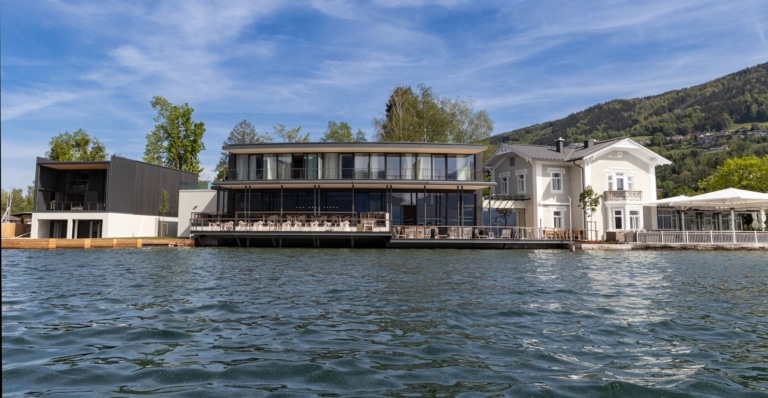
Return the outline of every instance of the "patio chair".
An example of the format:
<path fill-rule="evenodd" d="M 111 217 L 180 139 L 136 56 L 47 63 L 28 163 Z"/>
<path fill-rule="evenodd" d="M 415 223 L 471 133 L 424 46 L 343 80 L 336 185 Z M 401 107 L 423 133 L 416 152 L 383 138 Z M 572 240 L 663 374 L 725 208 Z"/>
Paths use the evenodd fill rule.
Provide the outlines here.
<path fill-rule="evenodd" d="M 503 239 L 511 239 L 511 229 L 505 229 L 507 228 L 503 229 L 502 229 L 500 238 Z"/>

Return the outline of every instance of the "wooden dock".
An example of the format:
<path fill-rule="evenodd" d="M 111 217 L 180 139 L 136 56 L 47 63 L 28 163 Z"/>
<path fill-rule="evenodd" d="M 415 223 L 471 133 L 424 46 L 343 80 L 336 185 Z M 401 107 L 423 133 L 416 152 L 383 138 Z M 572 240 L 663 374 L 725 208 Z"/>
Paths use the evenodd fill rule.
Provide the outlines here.
<path fill-rule="evenodd" d="M 53 238 L 47 239 L 19 238 L 2 238 L 0 245 L 1 249 L 36 249 L 41 250 L 64 249 L 92 249 L 115 248 L 169 247 L 190 247 L 195 246 L 194 240 L 178 238 L 101 238 L 79 239 L 57 239 Z"/>

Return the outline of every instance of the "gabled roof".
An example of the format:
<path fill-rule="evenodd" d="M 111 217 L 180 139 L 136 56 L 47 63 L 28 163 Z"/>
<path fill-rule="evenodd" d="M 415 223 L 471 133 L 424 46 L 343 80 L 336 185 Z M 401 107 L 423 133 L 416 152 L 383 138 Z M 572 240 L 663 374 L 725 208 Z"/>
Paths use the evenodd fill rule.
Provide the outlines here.
<path fill-rule="evenodd" d="M 596 157 L 612 149 L 621 148 L 635 151 L 639 151 L 652 159 L 657 159 L 656 165 L 672 164 L 666 159 L 629 138 L 619 138 L 601 142 L 591 142 L 588 146 L 572 147 L 567 147 L 563 148 L 562 152 L 557 152 L 556 148 L 552 146 L 534 145 L 518 145 L 502 144 L 487 161 L 486 164 L 490 163 L 499 155 L 511 152 L 529 160 L 570 162 L 577 160 L 582 160 L 589 157 Z"/>

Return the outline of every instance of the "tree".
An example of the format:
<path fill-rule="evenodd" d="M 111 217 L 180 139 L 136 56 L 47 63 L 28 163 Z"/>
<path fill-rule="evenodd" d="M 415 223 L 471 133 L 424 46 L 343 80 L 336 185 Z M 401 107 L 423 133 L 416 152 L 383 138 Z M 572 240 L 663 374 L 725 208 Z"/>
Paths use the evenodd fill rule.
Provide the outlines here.
<path fill-rule="evenodd" d="M 11 203 L 10 214 L 26 212 L 32 212 L 34 203 L 34 186 L 28 186 L 26 196 L 21 188 L 11 188 L 11 191 L 1 190 L 0 200 L 2 203 L 2 209 L 1 214 L 5 214 L 8 203 L 9 195 L 12 198 Z"/>
<path fill-rule="evenodd" d="M 705 191 L 714 191 L 732 187 L 735 188 L 760 192 L 768 192 L 768 155 L 759 158 L 756 156 L 749 156 L 738 158 L 726 159 L 723 164 L 716 169 L 713 174 L 705 178 L 698 183 L 699 189 Z"/>
<path fill-rule="evenodd" d="M 167 190 L 163 188 L 160 195 L 160 199 L 159 212 L 162 217 L 165 217 L 169 209 L 169 194 Z"/>
<path fill-rule="evenodd" d="M 385 107 L 385 116 L 380 119 L 374 119 L 374 124 L 376 128 L 379 141 L 395 142 L 417 142 L 423 140 L 418 134 L 415 110 L 418 105 L 418 99 L 410 87 L 397 87 L 393 91 Z"/>
<path fill-rule="evenodd" d="M 272 142 L 272 137 L 267 134 L 258 134 L 255 128 L 251 123 L 244 119 L 233 127 L 227 139 L 223 142 L 223 146 L 239 144 L 248 144 Z M 222 150 L 220 158 L 215 170 L 216 172 L 215 180 L 220 181 L 227 177 L 228 170 L 229 152 L 223 151 Z"/>
<path fill-rule="evenodd" d="M 455 143 L 479 143 L 487 140 L 493 130 L 493 123 L 488 116 L 486 111 L 473 112 L 472 101 L 468 100 L 462 101 L 458 100 L 453 102 L 447 100 L 445 107 L 449 113 L 451 121 L 448 133 L 450 142 Z"/>
<path fill-rule="evenodd" d="M 386 105 L 384 118 L 374 120 L 378 139 L 382 141 L 397 142 L 429 142 L 478 143 L 487 139 L 493 129 L 493 124 L 485 111 L 474 112 L 471 100 L 452 100 L 435 95 L 429 86 L 419 85 L 418 95 L 409 87 L 397 87 L 392 93 Z"/>
<path fill-rule="evenodd" d="M 52 138 L 50 142 L 50 150 L 44 155 L 49 159 L 57 161 L 101 161 L 107 159 L 107 154 L 103 145 L 94 137 L 89 136 L 84 130 L 79 129 L 73 133 L 65 132 Z"/>
<path fill-rule="evenodd" d="M 334 121 L 329 121 L 327 129 L 324 135 L 321 139 L 321 142 L 363 142 L 367 141 L 365 134 L 362 130 L 358 130 L 356 134 L 353 137 L 351 126 L 345 122 L 338 123 Z"/>
<path fill-rule="evenodd" d="M 172 104 L 162 97 L 154 96 L 150 104 L 158 113 L 154 119 L 156 123 L 154 130 L 146 135 L 147 141 L 143 160 L 148 163 L 172 168 L 194 173 L 199 173 L 203 170 L 200 166 L 199 153 L 206 148 L 203 141 L 205 129 L 203 122 L 193 122 L 192 117 L 193 109 L 186 103 L 180 106 Z"/>
<path fill-rule="evenodd" d="M 602 196 L 596 193 L 591 186 L 587 186 L 579 195 L 579 202 L 578 206 L 583 210 L 586 217 L 590 223 L 593 216 L 600 204 Z M 587 237 L 591 236 L 591 225 L 587 223 Z"/>
<path fill-rule="evenodd" d="M 276 124 L 278 125 L 273 126 L 273 134 L 274 136 L 282 138 L 283 142 L 293 143 L 296 142 L 309 142 L 310 138 L 310 134 L 301 135 L 300 131 L 302 127 L 300 126 L 291 129 L 287 129 L 286 126 L 281 123 Z"/>

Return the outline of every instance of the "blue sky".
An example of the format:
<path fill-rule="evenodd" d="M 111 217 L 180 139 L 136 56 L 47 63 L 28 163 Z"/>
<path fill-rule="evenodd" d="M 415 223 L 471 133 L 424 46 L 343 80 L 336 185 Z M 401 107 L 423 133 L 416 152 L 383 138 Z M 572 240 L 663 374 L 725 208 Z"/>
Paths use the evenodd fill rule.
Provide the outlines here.
<path fill-rule="evenodd" d="M 263 134 L 279 122 L 290 128 L 299 126 L 318 141 L 330 120 L 349 123 L 355 131 L 373 132 L 372 119 L 381 117 L 388 97 L 396 86 L 429 86 L 439 97 L 474 100 L 475 109 L 487 111 L 495 126 L 493 135 L 558 118 L 608 100 L 653 95 L 702 83 L 768 61 L 768 0 L 525 1 L 431 0 L 161 1 L 90 1 L 2 0 L 0 4 L 0 91 L 2 147 L 2 189 L 32 185 L 36 157 L 45 155 L 52 137 L 81 128 L 104 143 L 108 153 L 140 160 L 156 114 L 149 105 L 152 96 L 162 96 L 175 104 L 187 103 L 195 109 L 193 119 L 206 123 L 205 150 L 200 155 L 206 179 L 211 179 L 223 142 L 237 122 L 247 119 Z"/>

